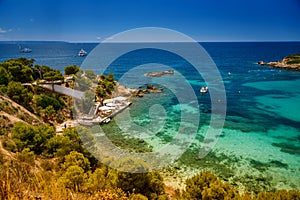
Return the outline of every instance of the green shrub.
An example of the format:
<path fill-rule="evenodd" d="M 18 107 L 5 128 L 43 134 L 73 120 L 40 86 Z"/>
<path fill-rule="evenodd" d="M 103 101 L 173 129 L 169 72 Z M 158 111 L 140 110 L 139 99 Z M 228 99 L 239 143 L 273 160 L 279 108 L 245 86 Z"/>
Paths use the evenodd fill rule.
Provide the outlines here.
<path fill-rule="evenodd" d="M 45 95 L 40 95 L 39 97 L 35 97 L 36 102 L 37 106 L 39 106 L 43 108 L 44 109 L 46 109 L 48 106 L 52 106 L 55 110 L 56 111 L 60 110 L 64 107 L 63 106 L 60 101 L 56 98 L 51 96 Z"/>
<path fill-rule="evenodd" d="M 18 82 L 10 81 L 7 87 L 7 95 L 14 101 L 28 109 L 30 109 L 30 104 L 32 100 L 33 94 L 27 90 L 24 86 L 22 86 L 20 82 Z"/>
<path fill-rule="evenodd" d="M 184 194 L 183 194 L 186 199 L 194 200 L 199 199 L 231 199 L 238 196 L 238 193 L 231 187 L 230 186 L 219 181 L 215 175 L 209 172 L 200 172 L 200 174 L 196 175 L 195 176 L 191 178 L 186 180 L 186 188 Z"/>
<path fill-rule="evenodd" d="M 90 163 L 88 159 L 84 157 L 84 155 L 78 152 L 74 151 L 73 151 L 69 153 L 71 154 L 65 156 L 64 159 L 64 163 L 62 165 L 62 169 L 66 169 L 72 166 L 78 166 L 82 168 L 86 173 L 90 168 Z"/>
<path fill-rule="evenodd" d="M 9 139 L 8 137 L 4 137 L 3 141 L 2 142 L 3 147 L 7 150 L 15 153 L 16 151 L 17 153 L 17 147 L 13 140 Z"/>
<path fill-rule="evenodd" d="M 45 145 L 46 149 L 45 150 L 44 155 L 50 158 L 52 158 L 55 156 L 63 156 L 67 155 L 71 152 L 73 148 L 72 146 L 72 142 L 68 137 L 62 136 L 54 136 L 47 141 Z"/>
<path fill-rule="evenodd" d="M 109 82 L 114 82 L 114 74 L 110 72 L 109 72 L 106 78 Z"/>
<path fill-rule="evenodd" d="M 88 180 L 86 184 L 87 191 L 92 192 L 99 191 L 110 188 L 111 186 L 110 181 L 107 177 L 107 173 L 106 170 L 99 168 L 98 168 L 92 173 L 90 172 Z"/>
<path fill-rule="evenodd" d="M 300 64 L 300 54 L 293 54 L 286 56 L 285 59 L 289 59 L 287 61 L 287 64 Z"/>
<path fill-rule="evenodd" d="M 286 58 L 295 59 L 300 59 L 300 54 L 293 54 L 286 56 Z"/>
<path fill-rule="evenodd" d="M 59 123 L 63 123 L 64 121 L 64 116 L 60 113 L 58 113 L 56 117 L 56 121 Z"/>
<path fill-rule="evenodd" d="M 295 60 L 291 60 L 286 63 L 288 64 L 299 64 L 300 63 L 300 59 L 293 59 Z"/>
<path fill-rule="evenodd" d="M 113 162 L 112 165 L 115 168 L 122 170 L 123 171 L 116 171 L 117 177 L 117 187 L 122 189 L 123 191 L 131 193 L 141 194 L 151 199 L 156 199 L 166 197 L 164 188 L 163 179 L 158 173 L 154 172 L 147 172 L 149 169 L 147 165 L 143 161 L 128 157 L 129 158 L 124 158 Z M 123 172 L 128 171 L 130 172 Z"/>
<path fill-rule="evenodd" d="M 1 127 L 0 128 L 0 135 L 6 135 L 7 134 L 7 130 L 5 128 Z"/>
<path fill-rule="evenodd" d="M 3 85 L 0 85 L 0 94 L 6 94 L 7 92 L 7 86 Z"/>
<path fill-rule="evenodd" d="M 77 77 L 75 81 L 76 82 L 75 89 L 82 90 L 80 91 L 85 91 L 89 89 L 92 85 L 92 81 L 88 78 L 83 76 L 84 77 Z"/>
<path fill-rule="evenodd" d="M 90 79 L 91 79 L 91 80 L 96 78 L 97 76 L 94 71 L 90 69 L 86 69 L 85 72 L 85 76 Z"/>
<path fill-rule="evenodd" d="M 9 74 L 9 75 L 13 81 L 25 83 L 25 82 L 29 82 L 33 81 L 33 75 L 32 62 L 33 64 L 34 60 L 29 60 L 20 58 L 18 59 L 12 59 L 5 61 L 0 64 L 2 67 L 6 69 Z"/>
<path fill-rule="evenodd" d="M 116 84 L 114 80 L 114 75 L 111 73 L 109 73 L 108 76 L 106 76 L 103 74 L 100 75 L 100 79 L 98 83 L 98 85 L 96 89 L 96 94 L 99 98 L 103 98 L 112 93 L 114 89 Z"/>
<path fill-rule="evenodd" d="M 51 118 L 53 115 L 53 114 L 57 113 L 56 112 L 53 106 L 51 105 L 47 106 L 44 110 L 44 113 L 47 118 Z"/>
<path fill-rule="evenodd" d="M 35 157 L 34 152 L 30 151 L 30 149 L 28 148 L 26 148 L 22 150 L 23 151 L 19 153 L 18 152 L 16 157 L 20 162 L 24 162 L 28 164 L 33 165 L 35 160 Z"/>
<path fill-rule="evenodd" d="M 52 69 L 51 71 L 44 73 L 43 78 L 44 80 L 48 81 L 63 80 L 64 80 L 64 78 L 59 70 L 56 70 Z"/>
<path fill-rule="evenodd" d="M 211 183 L 209 188 L 205 188 L 202 192 L 202 198 L 205 199 L 226 199 L 232 199 L 237 196 L 238 196 L 238 193 L 231 187 L 227 184 L 222 183 L 222 182 L 218 180 L 212 183 Z"/>
<path fill-rule="evenodd" d="M 9 74 L 5 68 L 0 66 L 0 85 L 5 85 L 5 86 L 9 83 L 10 79 L 10 78 Z"/>
<path fill-rule="evenodd" d="M 83 169 L 79 166 L 69 166 L 63 174 L 59 179 L 59 183 L 61 183 L 66 187 L 71 189 L 74 191 L 82 191 L 83 189 L 83 187 L 87 177 Z"/>
<path fill-rule="evenodd" d="M 20 152 L 24 149 L 28 147 L 30 148 L 31 147 L 35 144 L 33 143 L 35 134 L 34 132 L 34 128 L 31 126 L 22 122 L 17 122 L 14 126 L 12 130 L 12 138 L 15 143 L 17 147 Z"/>
<path fill-rule="evenodd" d="M 48 140 L 49 139 L 54 136 L 55 132 L 55 131 L 54 127 L 51 127 L 47 125 L 40 125 L 36 127 L 27 124 L 23 122 L 17 122 L 14 126 L 12 130 L 12 138 L 15 143 L 17 147 L 18 151 L 22 151 L 23 149 L 28 148 L 32 151 L 39 155 L 39 154 L 44 153 L 42 152 L 46 150 L 46 144 Z"/>
<path fill-rule="evenodd" d="M 74 74 L 74 75 L 78 72 L 79 72 L 80 67 L 75 65 L 71 65 L 73 66 L 69 66 L 65 67 L 64 72 L 65 70 L 65 75 L 69 75 Z"/>

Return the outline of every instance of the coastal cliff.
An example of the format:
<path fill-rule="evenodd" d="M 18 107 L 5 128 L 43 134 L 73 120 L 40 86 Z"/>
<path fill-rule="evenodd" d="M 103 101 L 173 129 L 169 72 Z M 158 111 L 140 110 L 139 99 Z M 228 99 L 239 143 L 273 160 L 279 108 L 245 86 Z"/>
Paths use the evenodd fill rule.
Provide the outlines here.
<path fill-rule="evenodd" d="M 286 56 L 283 60 L 275 62 L 269 62 L 259 61 L 258 64 L 261 65 L 266 65 L 275 68 L 280 68 L 294 70 L 300 70 L 300 53 L 296 54 L 293 54 Z"/>

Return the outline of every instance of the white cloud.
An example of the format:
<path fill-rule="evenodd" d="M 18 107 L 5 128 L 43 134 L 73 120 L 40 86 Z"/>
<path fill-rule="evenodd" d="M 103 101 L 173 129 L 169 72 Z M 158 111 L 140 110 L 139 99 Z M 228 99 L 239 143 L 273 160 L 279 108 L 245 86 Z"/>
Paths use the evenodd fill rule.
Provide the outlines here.
<path fill-rule="evenodd" d="M 0 28 L 0 33 L 5 33 L 13 31 L 12 30 L 12 29 L 5 30 L 5 29 Z"/>
<path fill-rule="evenodd" d="M 115 38 L 112 36 L 108 37 L 104 40 L 113 40 Z"/>
<path fill-rule="evenodd" d="M 101 37 L 96 37 L 97 40 L 101 40 Z"/>
<path fill-rule="evenodd" d="M 2 29 L 1 27 L 0 29 L 0 33 L 6 33 L 7 31 Z"/>

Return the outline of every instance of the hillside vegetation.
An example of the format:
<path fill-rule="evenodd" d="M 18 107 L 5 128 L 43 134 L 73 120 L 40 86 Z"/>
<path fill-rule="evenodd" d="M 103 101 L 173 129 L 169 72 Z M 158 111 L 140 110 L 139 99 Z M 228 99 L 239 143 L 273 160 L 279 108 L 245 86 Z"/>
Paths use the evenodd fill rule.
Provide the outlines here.
<path fill-rule="evenodd" d="M 292 54 L 287 56 L 283 59 L 283 63 L 284 61 L 285 63 L 290 65 L 295 64 L 300 64 L 300 53 L 298 54 Z"/>

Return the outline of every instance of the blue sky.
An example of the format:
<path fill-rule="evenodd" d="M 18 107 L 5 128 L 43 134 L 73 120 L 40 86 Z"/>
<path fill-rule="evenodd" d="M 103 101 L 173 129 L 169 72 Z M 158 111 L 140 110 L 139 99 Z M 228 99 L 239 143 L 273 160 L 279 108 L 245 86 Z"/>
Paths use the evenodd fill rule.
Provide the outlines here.
<path fill-rule="evenodd" d="M 142 27 L 162 27 L 172 29 L 183 33 L 199 41 L 300 41 L 300 0 L 208 0 L 204 1 L 200 0 L 108 0 L 88 0 L 84 1 L 70 0 L 0 0 L 0 40 L 46 40 L 79 41 L 100 41 L 117 33 L 130 29 Z"/>

